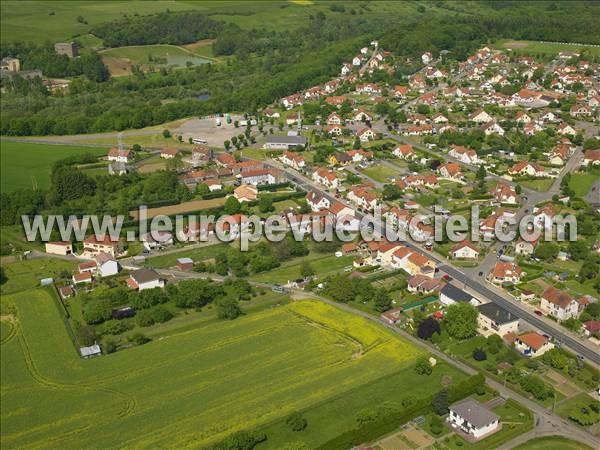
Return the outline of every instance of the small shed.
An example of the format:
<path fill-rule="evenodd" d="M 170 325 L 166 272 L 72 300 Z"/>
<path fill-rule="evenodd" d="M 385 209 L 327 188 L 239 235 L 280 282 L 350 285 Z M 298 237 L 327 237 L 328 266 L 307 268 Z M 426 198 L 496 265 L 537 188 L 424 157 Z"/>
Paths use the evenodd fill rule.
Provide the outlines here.
<path fill-rule="evenodd" d="M 94 345 L 86 347 L 81 347 L 80 349 L 80 353 L 82 357 L 87 359 L 90 358 L 94 357 L 99 356 L 102 354 L 100 346 L 98 344 L 94 344 Z"/>
<path fill-rule="evenodd" d="M 182 271 L 188 271 L 192 270 L 194 265 L 194 261 L 190 258 L 186 257 L 182 258 L 177 259 L 177 267 Z"/>

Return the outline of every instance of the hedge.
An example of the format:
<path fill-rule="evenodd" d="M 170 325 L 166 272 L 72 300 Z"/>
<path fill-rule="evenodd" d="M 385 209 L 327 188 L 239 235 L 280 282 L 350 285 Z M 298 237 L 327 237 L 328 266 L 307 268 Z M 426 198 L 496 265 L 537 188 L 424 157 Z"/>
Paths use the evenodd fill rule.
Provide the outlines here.
<path fill-rule="evenodd" d="M 289 182 L 281 182 L 283 183 L 269 184 L 257 185 L 258 191 L 276 191 L 280 188 L 287 187 L 291 186 Z"/>

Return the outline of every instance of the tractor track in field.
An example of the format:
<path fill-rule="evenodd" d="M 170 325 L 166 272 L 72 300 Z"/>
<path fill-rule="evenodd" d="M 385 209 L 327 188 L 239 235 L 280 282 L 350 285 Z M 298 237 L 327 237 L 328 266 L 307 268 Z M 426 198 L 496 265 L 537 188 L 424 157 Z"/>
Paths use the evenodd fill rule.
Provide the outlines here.
<path fill-rule="evenodd" d="M 18 336 L 22 351 L 28 371 L 34 380 L 39 384 L 50 389 L 59 390 L 85 390 L 91 392 L 99 392 L 116 396 L 125 402 L 125 408 L 119 412 L 118 416 L 122 418 L 133 415 L 137 407 L 137 402 L 135 398 L 115 389 L 83 383 L 75 384 L 60 383 L 51 380 L 42 375 L 36 366 L 25 338 L 22 332 L 16 329 L 14 334 Z"/>
<path fill-rule="evenodd" d="M 3 345 L 8 343 L 9 342 L 16 336 L 17 332 L 17 326 L 16 319 L 13 318 L 15 317 L 9 316 L 1 316 L 0 320 L 5 323 L 8 323 L 10 327 L 10 331 L 9 332 L 5 337 L 0 340 L 0 345 Z"/>

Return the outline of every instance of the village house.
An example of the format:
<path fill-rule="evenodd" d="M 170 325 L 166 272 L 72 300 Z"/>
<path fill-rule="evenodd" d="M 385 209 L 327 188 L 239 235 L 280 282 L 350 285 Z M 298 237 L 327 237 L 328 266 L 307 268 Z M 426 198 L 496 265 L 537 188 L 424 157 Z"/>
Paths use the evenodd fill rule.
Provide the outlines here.
<path fill-rule="evenodd" d="M 285 151 L 279 159 L 282 163 L 299 171 L 303 169 L 306 165 L 304 158 L 301 154 L 287 151 Z"/>
<path fill-rule="evenodd" d="M 312 211 L 315 212 L 322 210 L 329 209 L 331 205 L 330 200 L 317 191 L 309 191 L 306 195 L 306 200 Z"/>
<path fill-rule="evenodd" d="M 519 318 L 510 312 L 492 302 L 490 302 L 477 306 L 478 312 L 478 317 L 477 321 L 478 325 L 478 333 L 486 337 L 493 334 L 498 334 L 501 338 L 509 333 L 518 333 L 519 323 Z"/>
<path fill-rule="evenodd" d="M 564 165 L 572 154 L 574 150 L 572 146 L 568 144 L 559 144 L 554 147 L 549 155 L 549 160 L 550 164 L 560 166 Z"/>
<path fill-rule="evenodd" d="M 466 399 L 449 406 L 449 414 L 446 420 L 452 428 L 457 428 L 468 435 L 477 440 L 482 438 L 495 432 L 500 428 L 499 416 L 494 413 L 479 402 L 471 398 Z"/>
<path fill-rule="evenodd" d="M 333 112 L 328 116 L 327 120 L 327 124 L 330 125 L 341 125 L 343 121 L 343 120 L 337 113 Z"/>
<path fill-rule="evenodd" d="M 234 196 L 240 203 L 247 202 L 251 202 L 257 200 L 258 196 L 258 188 L 254 185 L 247 184 L 243 184 L 234 189 Z"/>
<path fill-rule="evenodd" d="M 431 119 L 433 123 L 438 124 L 444 123 L 448 123 L 448 118 L 442 114 L 440 113 L 436 113 Z"/>
<path fill-rule="evenodd" d="M 537 123 L 532 122 L 524 125 L 523 129 L 523 133 L 527 136 L 532 136 L 542 131 L 544 129 Z"/>
<path fill-rule="evenodd" d="M 519 282 L 523 273 L 522 269 L 516 264 L 512 262 L 497 261 L 494 267 L 490 273 L 490 282 L 497 284 L 510 283 L 515 284 Z"/>
<path fill-rule="evenodd" d="M 600 332 L 600 322 L 595 320 L 590 320 L 582 323 L 582 330 L 584 334 L 586 337 L 595 336 L 599 334 Z"/>
<path fill-rule="evenodd" d="M 365 127 L 363 128 L 357 132 L 357 136 L 361 142 L 369 142 L 367 141 L 372 140 L 375 138 L 375 134 L 371 128 Z"/>
<path fill-rule="evenodd" d="M 155 230 L 150 232 L 140 235 L 140 239 L 146 251 L 150 251 L 156 249 L 160 249 L 174 244 L 173 236 L 170 232 L 164 231 Z"/>
<path fill-rule="evenodd" d="M 416 154 L 414 153 L 412 145 L 408 144 L 402 144 L 395 147 L 392 152 L 394 155 L 400 159 L 409 160 L 411 160 L 416 157 Z"/>
<path fill-rule="evenodd" d="M 377 205 L 377 196 L 371 192 L 359 186 L 354 186 L 349 189 L 347 196 L 347 199 L 358 207 L 369 211 L 373 211 Z"/>
<path fill-rule="evenodd" d="M 332 136 L 341 136 L 343 133 L 343 129 L 341 125 L 329 125 L 327 128 L 327 133 Z"/>
<path fill-rule="evenodd" d="M 533 254 L 537 244 L 537 240 L 525 240 L 521 237 L 515 245 L 515 254 L 519 255 L 528 256 Z"/>
<path fill-rule="evenodd" d="M 469 120 L 478 124 L 482 124 L 487 123 L 493 121 L 493 117 L 486 112 L 482 109 L 479 109 L 469 115 Z"/>
<path fill-rule="evenodd" d="M 519 197 L 514 187 L 508 184 L 503 182 L 499 182 L 491 191 L 495 201 L 501 204 L 514 205 L 518 204 Z"/>
<path fill-rule="evenodd" d="M 592 166 L 600 165 L 600 149 L 598 150 L 585 150 L 582 164 L 585 166 L 593 165 Z"/>
<path fill-rule="evenodd" d="M 407 95 L 408 91 L 408 87 L 406 86 L 396 85 L 394 88 L 394 97 L 397 99 L 405 99 Z"/>
<path fill-rule="evenodd" d="M 119 264 L 114 257 L 106 253 L 101 253 L 96 256 L 97 273 L 102 277 L 106 277 L 118 274 L 120 268 Z"/>
<path fill-rule="evenodd" d="M 275 184 L 279 181 L 280 177 L 280 173 L 277 169 L 267 168 L 262 169 L 258 169 L 245 171 L 236 176 L 240 179 L 241 184 L 261 185 L 262 184 Z"/>
<path fill-rule="evenodd" d="M 486 136 L 489 136 L 493 134 L 496 134 L 500 136 L 504 136 L 505 132 L 503 128 L 496 122 L 495 121 L 491 121 L 486 123 L 481 127 L 481 128 Z"/>
<path fill-rule="evenodd" d="M 97 263 L 94 261 L 86 261 L 79 264 L 78 265 L 78 272 L 81 273 L 89 272 L 89 273 L 93 274 L 97 272 Z"/>
<path fill-rule="evenodd" d="M 263 113 L 267 118 L 278 118 L 280 117 L 280 113 L 277 111 L 270 108 L 268 108 L 264 110 Z"/>
<path fill-rule="evenodd" d="M 45 243 L 45 252 L 49 254 L 54 254 L 58 255 L 65 256 L 73 254 L 73 247 L 71 242 L 67 241 L 57 241 Z"/>
<path fill-rule="evenodd" d="M 373 152 L 364 150 L 365 149 L 352 149 L 345 152 L 350 157 L 352 162 L 356 163 L 372 159 L 374 155 Z"/>
<path fill-rule="evenodd" d="M 160 275 L 153 269 L 140 269 L 134 271 L 130 273 L 130 277 L 127 279 L 127 283 L 130 288 L 135 290 L 142 291 L 148 289 L 159 288 L 163 288 L 165 285 L 165 280 L 160 278 Z"/>
<path fill-rule="evenodd" d="M 544 229 L 551 229 L 553 225 L 553 220 L 556 215 L 556 211 L 552 203 L 548 203 L 541 207 L 535 207 L 533 211 L 534 217 L 534 224 L 538 227 Z"/>
<path fill-rule="evenodd" d="M 433 57 L 431 53 L 430 52 L 426 52 L 421 55 L 421 59 L 423 63 L 424 64 L 426 65 L 433 61 Z"/>
<path fill-rule="evenodd" d="M 517 163 L 508 169 L 508 174 L 514 176 L 544 177 L 548 176 L 548 174 L 542 166 L 536 163 L 532 163 L 526 160 Z"/>
<path fill-rule="evenodd" d="M 331 155 L 330 156 L 328 160 L 329 164 L 335 166 L 346 166 L 352 163 L 352 158 L 346 153 L 335 153 Z"/>
<path fill-rule="evenodd" d="M 575 136 L 577 132 L 576 131 L 573 127 L 565 122 L 561 122 L 558 126 L 557 129 L 557 133 L 561 134 L 562 135 L 570 135 Z"/>
<path fill-rule="evenodd" d="M 299 94 L 294 94 L 287 97 L 282 98 L 282 102 L 283 106 L 287 109 L 291 109 L 295 106 L 299 106 L 303 104 L 303 96 Z"/>
<path fill-rule="evenodd" d="M 440 291 L 440 301 L 444 306 L 449 306 L 455 303 L 463 302 L 467 302 L 475 306 L 479 305 L 481 302 L 470 294 L 462 290 L 450 283 L 447 283 Z"/>
<path fill-rule="evenodd" d="M 350 74 L 352 71 L 352 65 L 347 63 L 344 63 L 342 66 L 342 67 L 340 72 L 342 77 L 343 76 Z"/>
<path fill-rule="evenodd" d="M 381 94 L 381 89 L 377 84 L 371 83 L 367 83 L 365 84 L 358 84 L 356 87 L 356 92 L 360 94 Z"/>
<path fill-rule="evenodd" d="M 569 111 L 571 116 L 574 117 L 588 117 L 592 115 L 592 111 L 591 108 L 586 105 L 582 104 L 576 104 L 571 107 Z"/>
<path fill-rule="evenodd" d="M 495 228 L 498 221 L 502 221 L 503 222 L 505 218 L 513 217 L 515 216 L 514 212 L 507 210 L 503 208 L 499 208 L 494 210 L 491 215 L 481 221 L 480 226 L 480 231 L 486 239 L 493 238 L 495 235 Z"/>
<path fill-rule="evenodd" d="M 355 114 L 354 112 L 353 120 L 358 121 L 369 122 L 373 121 L 373 115 L 368 112 L 362 109 L 358 109 L 358 110 Z"/>
<path fill-rule="evenodd" d="M 207 186 L 210 192 L 213 192 L 222 190 L 223 186 L 221 182 L 216 179 L 208 179 L 204 181 L 203 180 L 203 184 Z"/>
<path fill-rule="evenodd" d="M 340 185 L 340 181 L 337 176 L 337 175 L 325 168 L 319 167 L 313 172 L 312 176 L 312 180 L 329 188 L 338 189 Z"/>
<path fill-rule="evenodd" d="M 536 332 L 528 332 L 517 337 L 514 343 L 515 349 L 525 356 L 528 357 L 537 357 L 542 355 L 553 348 L 554 348 L 554 344 L 551 343 L 548 338 Z"/>
<path fill-rule="evenodd" d="M 423 294 L 430 294 L 438 291 L 442 288 L 443 284 L 442 280 L 438 278 L 432 278 L 432 277 L 420 274 L 412 276 L 408 279 L 408 285 L 407 287 L 409 292 Z"/>
<path fill-rule="evenodd" d="M 455 163 L 449 162 L 439 166 L 437 170 L 442 178 L 450 179 L 453 180 L 458 181 L 462 180 L 463 176 L 462 172 L 460 170 L 460 166 Z"/>
<path fill-rule="evenodd" d="M 179 152 L 179 150 L 175 148 L 162 148 L 160 152 L 160 157 L 164 159 L 172 159 L 178 156 Z"/>
<path fill-rule="evenodd" d="M 553 286 L 549 286 L 542 294 L 541 297 L 540 310 L 562 321 L 573 317 L 577 318 L 582 309 L 580 303 L 576 300 L 567 292 L 559 290 Z"/>
<path fill-rule="evenodd" d="M 452 258 L 457 259 L 476 259 L 479 257 L 480 251 L 478 247 L 473 243 L 465 240 L 456 244 L 452 247 L 451 252 Z"/>
<path fill-rule="evenodd" d="M 121 149 L 114 147 L 109 149 L 107 157 L 108 161 L 111 161 L 123 163 L 129 163 L 133 155 L 131 150 L 127 149 Z"/>
<path fill-rule="evenodd" d="M 96 236 L 92 234 L 92 235 L 86 237 L 83 243 L 84 248 L 83 249 L 84 253 L 95 256 L 101 253 L 106 253 L 114 257 L 115 257 L 121 254 L 123 250 L 121 243 L 118 241 L 112 241 L 109 235 L 107 235 L 101 240 L 96 239 Z"/>
<path fill-rule="evenodd" d="M 288 114 L 286 118 L 286 125 L 292 125 L 298 122 L 299 118 L 299 115 L 295 113 L 290 113 L 292 114 Z"/>
<path fill-rule="evenodd" d="M 465 164 L 480 164 L 482 161 L 478 158 L 477 154 L 474 150 L 463 147 L 465 146 L 452 145 L 450 150 L 448 154 L 452 157 L 456 159 Z"/>
<path fill-rule="evenodd" d="M 515 117 L 515 120 L 517 123 L 524 124 L 532 122 L 532 119 L 526 112 L 522 111 L 518 111 Z"/>
<path fill-rule="evenodd" d="M 91 283 L 93 280 L 93 276 L 91 272 L 87 271 L 83 272 L 81 272 L 73 274 L 72 279 L 72 280 L 75 285 L 85 283 Z"/>
<path fill-rule="evenodd" d="M 233 167 L 236 163 L 234 156 L 228 153 L 220 153 L 215 159 L 216 164 L 222 167 Z"/>
<path fill-rule="evenodd" d="M 409 84 L 410 88 L 414 90 L 424 90 L 427 86 L 427 84 L 422 74 L 416 74 L 410 79 Z"/>
<path fill-rule="evenodd" d="M 177 260 L 177 264 L 176 264 L 178 269 L 185 272 L 193 270 L 194 265 L 194 261 L 190 258 L 188 257 L 184 257 L 182 258 L 178 258 Z"/>
<path fill-rule="evenodd" d="M 542 93 L 528 89 L 522 89 L 512 96 L 514 101 L 525 106 L 529 106 L 536 102 L 540 100 L 542 96 Z"/>

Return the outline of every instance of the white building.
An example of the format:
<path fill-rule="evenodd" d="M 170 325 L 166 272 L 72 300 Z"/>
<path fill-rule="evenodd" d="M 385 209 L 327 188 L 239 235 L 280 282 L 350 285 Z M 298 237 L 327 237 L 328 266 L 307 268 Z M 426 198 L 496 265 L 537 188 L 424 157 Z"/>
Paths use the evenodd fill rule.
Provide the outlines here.
<path fill-rule="evenodd" d="M 118 262 L 110 255 L 106 253 L 101 253 L 96 256 L 97 272 L 103 277 L 115 275 L 119 272 L 120 267 Z"/>
<path fill-rule="evenodd" d="M 492 334 L 496 334 L 502 337 L 509 333 L 518 333 L 519 321 L 518 317 L 501 307 L 492 302 L 477 306 L 477 308 L 479 313 L 477 321 L 478 325 L 478 333 L 487 337 Z"/>
<path fill-rule="evenodd" d="M 450 406 L 447 420 L 453 428 L 458 428 L 469 435 L 473 436 L 476 439 L 480 439 L 484 436 L 493 433 L 499 429 L 499 416 L 494 413 L 472 398 L 468 398 Z"/>
<path fill-rule="evenodd" d="M 157 287 L 162 288 L 165 286 L 165 281 L 161 279 L 158 273 L 152 269 L 142 269 L 134 271 L 130 275 L 130 277 L 127 281 L 128 286 L 133 289 L 140 291 L 147 289 L 152 289 Z"/>

